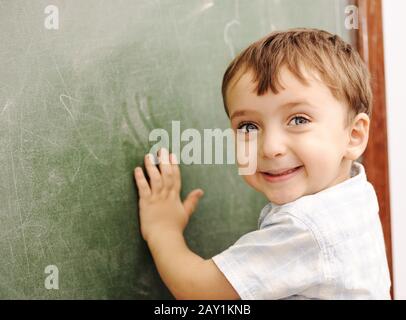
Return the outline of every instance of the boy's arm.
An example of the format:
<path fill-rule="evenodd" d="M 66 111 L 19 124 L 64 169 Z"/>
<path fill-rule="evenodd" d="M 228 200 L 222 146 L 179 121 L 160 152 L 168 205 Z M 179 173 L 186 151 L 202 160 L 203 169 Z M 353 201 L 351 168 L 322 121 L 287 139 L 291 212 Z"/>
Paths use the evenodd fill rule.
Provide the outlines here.
<path fill-rule="evenodd" d="M 170 231 L 164 231 L 159 235 L 157 234 L 149 239 L 148 244 L 159 273 L 164 282 L 176 299 L 239 299 L 239 296 L 223 274 L 217 267 L 212 259 L 205 260 L 191 251 L 186 244 L 183 236 L 180 232 L 176 232 Z"/>
<path fill-rule="evenodd" d="M 212 259 L 205 260 L 191 251 L 186 245 L 183 233 L 191 215 L 195 211 L 199 198 L 203 195 L 203 191 L 199 189 L 192 191 L 182 203 L 180 197 L 181 183 L 180 172 L 176 158 L 173 154 L 169 155 L 167 149 L 161 149 L 159 153 L 159 170 L 152 162 L 148 155 L 145 158 L 145 166 L 150 178 L 150 183 L 145 179 L 142 169 L 137 167 L 134 173 L 140 197 L 139 201 L 141 232 L 144 239 L 148 245 L 161 278 L 176 299 L 240 299 L 238 294 L 215 264 Z"/>

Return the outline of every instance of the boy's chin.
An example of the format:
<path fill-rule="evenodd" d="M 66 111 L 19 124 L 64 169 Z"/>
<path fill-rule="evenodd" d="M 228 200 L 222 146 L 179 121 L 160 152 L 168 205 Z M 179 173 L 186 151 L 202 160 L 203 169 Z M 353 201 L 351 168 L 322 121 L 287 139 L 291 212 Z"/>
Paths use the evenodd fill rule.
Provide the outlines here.
<path fill-rule="evenodd" d="M 303 195 L 297 190 L 285 190 L 285 188 L 276 188 L 272 190 L 262 183 L 261 179 L 258 175 L 260 174 L 258 173 L 252 175 L 246 175 L 242 176 L 246 183 L 252 188 L 258 192 L 263 194 L 268 200 L 274 204 L 281 205 L 294 201 Z"/>
<path fill-rule="evenodd" d="M 265 197 L 272 203 L 276 205 L 283 205 L 287 203 L 292 202 L 296 200 L 301 196 L 292 193 L 290 194 L 277 194 L 277 192 L 272 192 L 266 191 L 268 192 L 264 192 Z"/>

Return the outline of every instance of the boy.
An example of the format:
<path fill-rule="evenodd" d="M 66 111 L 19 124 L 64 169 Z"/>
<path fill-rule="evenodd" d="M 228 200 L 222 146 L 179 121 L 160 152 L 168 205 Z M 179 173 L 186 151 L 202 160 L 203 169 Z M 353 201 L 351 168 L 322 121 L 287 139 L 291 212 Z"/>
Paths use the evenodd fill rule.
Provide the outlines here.
<path fill-rule="evenodd" d="M 357 53 L 339 37 L 318 29 L 293 29 L 283 32 L 275 32 L 251 45 L 234 59 L 224 74 L 222 90 L 225 109 L 234 130 L 241 130 L 249 137 L 251 132 L 257 133 L 257 171 L 242 177 L 249 185 L 266 196 L 269 202 L 261 211 L 258 223 L 259 229 L 242 236 L 233 246 L 206 261 L 189 250 L 182 235 L 190 217 L 203 193 L 200 189 L 192 191 L 182 203 L 180 198 L 181 180 L 176 158 L 165 149 L 159 151 L 160 171 L 146 155 L 145 166 L 151 180 L 149 185 L 140 167 L 135 168 L 135 177 L 139 191 L 141 233 L 148 245 L 161 277 L 176 299 L 389 299 L 390 282 L 382 231 L 378 214 L 379 207 L 373 186 L 367 181 L 364 167 L 356 161 L 367 147 L 371 110 L 371 94 L 369 74 Z"/>

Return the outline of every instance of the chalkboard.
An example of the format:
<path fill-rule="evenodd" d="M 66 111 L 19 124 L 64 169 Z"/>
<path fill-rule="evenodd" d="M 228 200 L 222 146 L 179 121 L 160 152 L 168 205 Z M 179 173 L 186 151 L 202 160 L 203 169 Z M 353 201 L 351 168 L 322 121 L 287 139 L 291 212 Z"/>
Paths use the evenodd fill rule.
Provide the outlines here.
<path fill-rule="evenodd" d="M 137 207 L 138 197 L 132 174 L 133 167 L 143 164 L 143 157 L 155 142 L 148 141 L 149 133 L 155 128 L 162 128 L 171 133 L 172 121 L 180 121 L 181 130 L 194 128 L 201 132 L 206 128 L 228 129 L 229 123 L 223 109 L 220 86 L 224 70 L 233 57 L 250 43 L 273 30 L 294 27 L 316 27 L 340 34 L 349 42 L 353 31 L 344 28 L 345 1 L 323 0 L 275 0 L 217 1 L 189 0 L 51 1 L 22 1 L 0 1 L 0 298 L 41 299 L 173 299 L 160 279 L 144 241 L 140 238 Z M 185 233 L 190 248 L 203 257 L 209 258 L 232 244 L 243 234 L 256 228 L 259 211 L 267 202 L 266 198 L 248 187 L 233 164 L 181 164 L 183 197 L 194 188 L 202 188 L 206 192 Z"/>

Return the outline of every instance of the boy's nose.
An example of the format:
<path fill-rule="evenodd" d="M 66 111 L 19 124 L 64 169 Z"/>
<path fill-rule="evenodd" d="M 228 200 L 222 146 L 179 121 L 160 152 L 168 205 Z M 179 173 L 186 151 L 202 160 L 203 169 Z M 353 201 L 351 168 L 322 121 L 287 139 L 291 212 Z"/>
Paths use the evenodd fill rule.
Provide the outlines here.
<path fill-rule="evenodd" d="M 259 149 L 260 149 L 260 156 L 264 158 L 273 158 L 280 157 L 286 154 L 287 149 L 286 142 L 282 134 L 279 133 L 275 130 L 271 131 L 273 132 L 270 131 L 264 135 Z"/>

